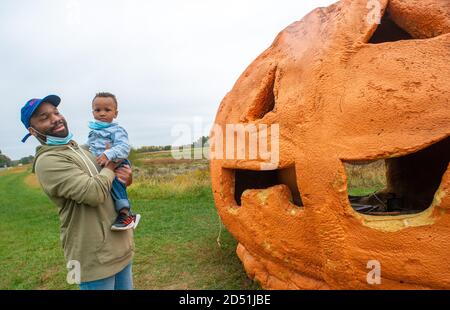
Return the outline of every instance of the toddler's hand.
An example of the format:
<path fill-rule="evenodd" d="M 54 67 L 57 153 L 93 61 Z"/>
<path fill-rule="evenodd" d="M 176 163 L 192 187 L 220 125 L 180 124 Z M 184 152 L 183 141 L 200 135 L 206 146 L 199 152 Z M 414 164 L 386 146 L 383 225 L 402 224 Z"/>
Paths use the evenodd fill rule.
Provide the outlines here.
<path fill-rule="evenodd" d="M 97 162 L 100 166 L 104 167 L 107 164 L 108 160 L 108 159 L 105 154 L 101 154 L 101 155 L 97 157 Z"/>

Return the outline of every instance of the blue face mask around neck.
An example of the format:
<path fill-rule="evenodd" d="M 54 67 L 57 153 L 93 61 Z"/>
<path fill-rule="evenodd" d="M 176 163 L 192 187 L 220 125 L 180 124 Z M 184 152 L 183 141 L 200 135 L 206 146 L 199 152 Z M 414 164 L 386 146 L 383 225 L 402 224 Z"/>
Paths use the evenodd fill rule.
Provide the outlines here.
<path fill-rule="evenodd" d="M 114 125 L 114 123 L 103 122 L 95 120 L 93 121 L 89 121 L 89 128 L 94 130 L 98 130 L 108 128 Z"/>
<path fill-rule="evenodd" d="M 45 136 L 46 138 L 45 144 L 52 146 L 63 145 L 68 144 L 73 137 L 73 135 L 70 131 L 66 137 L 58 137 L 47 135 L 45 135 L 33 128 L 34 130 L 42 136 Z"/>
<path fill-rule="evenodd" d="M 63 138 L 59 137 L 56 137 L 47 135 L 46 138 L 46 144 L 49 145 L 63 145 L 68 144 L 73 137 L 73 135 L 70 131 L 67 136 Z"/>

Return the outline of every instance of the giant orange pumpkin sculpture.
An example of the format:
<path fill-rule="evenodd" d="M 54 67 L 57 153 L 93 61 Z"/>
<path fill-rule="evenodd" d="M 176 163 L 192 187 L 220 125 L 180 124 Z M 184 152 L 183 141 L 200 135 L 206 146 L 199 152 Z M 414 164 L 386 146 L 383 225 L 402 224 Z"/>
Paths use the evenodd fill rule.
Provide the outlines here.
<path fill-rule="evenodd" d="M 391 289 L 450 288 L 450 169 L 450 0 L 343 0 L 329 7 L 317 9 L 281 32 L 270 47 L 249 66 L 223 100 L 216 117 L 216 130 L 211 131 L 212 145 L 211 173 L 215 202 L 223 223 L 239 242 L 237 253 L 250 277 L 258 280 L 265 289 Z M 388 205 L 393 196 L 401 206 L 401 212 L 358 213 L 356 203 L 369 203 L 370 198 L 349 199 L 344 162 L 367 162 L 384 159 L 387 170 L 387 187 L 378 193 L 377 199 Z M 219 157 L 218 145 L 223 145 L 223 151 L 235 141 L 226 136 L 227 124 L 240 124 L 246 127 L 244 149 L 256 140 L 261 124 L 278 126 L 278 132 L 267 130 L 268 149 L 279 148 L 279 158 L 274 162 L 263 156 L 250 157 L 248 148 L 243 159 L 236 156 L 238 149 Z M 380 280 L 369 281 L 373 265 Z"/>

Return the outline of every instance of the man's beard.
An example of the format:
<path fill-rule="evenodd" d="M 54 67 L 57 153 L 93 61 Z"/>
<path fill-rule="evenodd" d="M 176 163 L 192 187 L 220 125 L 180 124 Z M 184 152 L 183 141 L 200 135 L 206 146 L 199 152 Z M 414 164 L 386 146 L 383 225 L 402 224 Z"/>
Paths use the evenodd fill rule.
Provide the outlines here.
<path fill-rule="evenodd" d="M 45 133 L 45 135 L 63 138 L 67 136 L 69 132 L 68 129 L 67 123 L 65 119 L 62 119 L 48 129 Z M 64 130 L 62 131 L 57 132 L 53 132 L 56 128 L 60 126 L 62 123 L 64 126 Z"/>

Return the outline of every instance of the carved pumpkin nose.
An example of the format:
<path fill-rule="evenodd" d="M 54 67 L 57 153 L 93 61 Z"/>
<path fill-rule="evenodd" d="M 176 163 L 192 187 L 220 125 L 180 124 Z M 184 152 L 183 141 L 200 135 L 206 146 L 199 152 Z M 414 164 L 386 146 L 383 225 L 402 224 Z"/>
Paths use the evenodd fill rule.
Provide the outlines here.
<path fill-rule="evenodd" d="M 251 146 L 253 141 L 267 141 L 269 150 L 278 149 L 279 157 L 275 165 L 262 170 L 260 165 L 271 160 L 262 156 L 252 156 L 247 148 L 242 158 L 226 156 L 211 158 L 211 174 L 215 203 L 223 222 L 239 243 L 237 252 L 249 276 L 260 282 L 264 288 L 285 289 L 361 289 L 450 288 L 450 268 L 446 262 L 450 247 L 447 240 L 450 236 L 450 86 L 447 80 L 450 73 L 450 2 L 446 0 L 384 0 L 371 2 L 366 0 L 343 0 L 329 7 L 317 9 L 281 32 L 270 47 L 259 56 L 244 72 L 222 102 L 216 117 L 215 126 L 225 133 L 227 125 L 239 125 L 245 128 L 243 148 Z M 349 163 L 365 163 L 384 159 L 386 167 L 386 187 L 376 195 L 388 212 L 364 212 L 354 206 L 375 202 L 369 197 L 349 197 L 345 166 Z M 382 281 L 376 285 L 368 280 L 368 264 L 375 261 L 380 264 Z M 260 140 L 261 125 L 280 128 L 278 133 L 270 132 Z M 235 141 L 221 138 L 224 148 Z"/>

